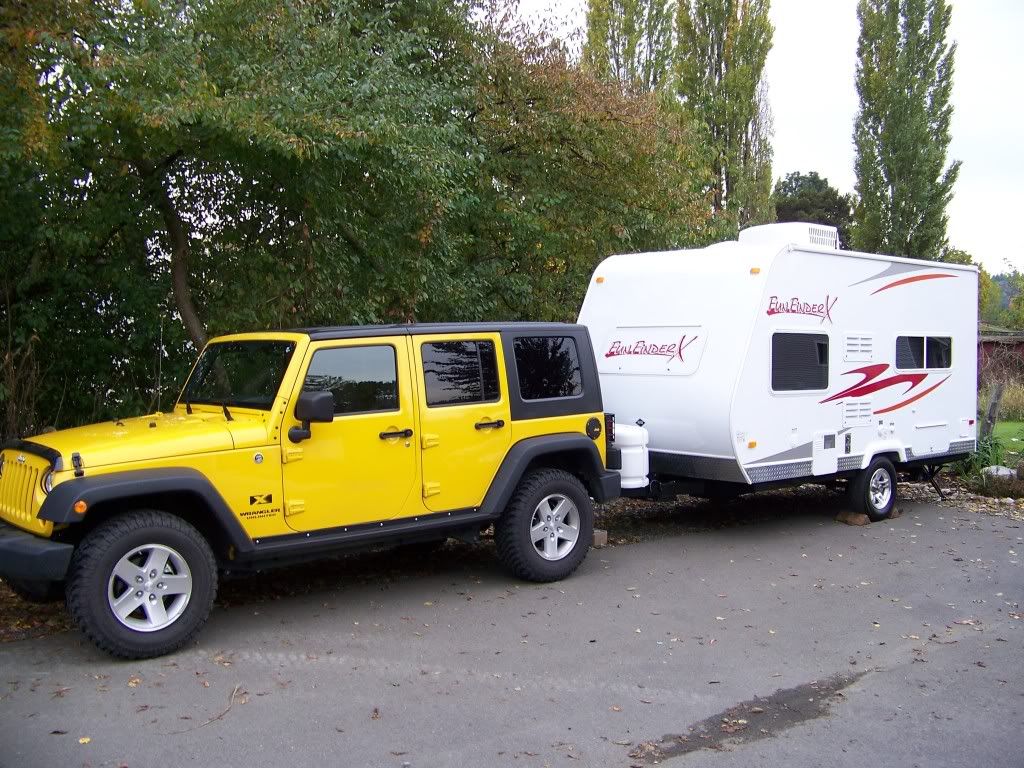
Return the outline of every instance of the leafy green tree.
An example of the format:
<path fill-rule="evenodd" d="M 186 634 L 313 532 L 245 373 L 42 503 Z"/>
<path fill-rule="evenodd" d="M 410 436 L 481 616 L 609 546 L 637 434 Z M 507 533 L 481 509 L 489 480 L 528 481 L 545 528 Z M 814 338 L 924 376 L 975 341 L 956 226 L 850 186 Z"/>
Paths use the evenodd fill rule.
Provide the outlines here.
<path fill-rule="evenodd" d="M 771 205 L 771 121 L 763 78 L 765 62 L 772 43 L 773 29 L 768 17 L 769 0 L 680 0 L 677 8 L 675 61 L 677 94 L 686 110 L 703 129 L 709 148 L 709 169 L 712 181 L 714 211 L 728 215 L 733 228 L 775 220 Z"/>
<path fill-rule="evenodd" d="M 860 26 L 856 83 L 861 105 L 854 127 L 856 187 L 860 199 L 856 211 L 855 246 L 861 250 L 928 259 L 939 259 L 946 245 L 947 208 L 960 167 L 959 161 L 947 164 L 952 108 L 950 102 L 956 45 L 946 40 L 952 10 L 946 0 L 859 0 L 857 10 Z"/>
<path fill-rule="evenodd" d="M 848 248 L 850 244 L 850 233 L 855 202 L 853 196 L 841 194 L 816 172 L 807 173 L 793 172 L 776 182 L 772 198 L 778 222 L 806 222 L 826 224 L 838 228 L 841 248 Z"/>
<path fill-rule="evenodd" d="M 997 325 L 1002 322 L 1003 308 L 1002 304 L 1003 300 L 1000 286 L 982 266 L 979 270 L 979 318 L 981 322 Z"/>
<path fill-rule="evenodd" d="M 601 78 L 614 80 L 624 85 L 657 92 L 671 84 L 673 49 L 673 19 L 676 3 L 672 0 L 591 0 L 588 4 L 586 27 L 587 35 L 583 50 L 583 60 L 590 69 Z"/>
<path fill-rule="evenodd" d="M 465 285 L 490 287 L 480 298 L 488 316 L 560 320 L 574 320 L 594 267 L 609 254 L 694 245 L 709 239 L 712 225 L 698 140 L 676 113 L 664 109 L 657 95 L 625 88 L 572 63 L 565 48 L 520 26 L 502 27 L 494 23 L 488 31 L 474 123 L 477 140 L 485 158 L 474 190 L 481 204 L 473 209 L 472 240 Z"/>

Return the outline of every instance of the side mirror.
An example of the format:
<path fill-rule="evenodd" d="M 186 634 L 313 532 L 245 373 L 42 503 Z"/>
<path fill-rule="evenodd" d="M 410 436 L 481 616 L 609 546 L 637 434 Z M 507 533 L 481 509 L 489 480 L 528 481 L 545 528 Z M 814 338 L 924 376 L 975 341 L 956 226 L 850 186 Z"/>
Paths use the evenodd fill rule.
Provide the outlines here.
<path fill-rule="evenodd" d="M 329 391 L 314 391 L 312 392 L 302 392 L 299 396 L 295 405 L 294 413 L 296 418 L 302 422 L 302 427 L 291 427 L 288 433 L 289 439 L 295 444 L 311 437 L 310 425 L 312 422 L 327 423 L 332 422 L 334 417 L 334 395 Z"/>

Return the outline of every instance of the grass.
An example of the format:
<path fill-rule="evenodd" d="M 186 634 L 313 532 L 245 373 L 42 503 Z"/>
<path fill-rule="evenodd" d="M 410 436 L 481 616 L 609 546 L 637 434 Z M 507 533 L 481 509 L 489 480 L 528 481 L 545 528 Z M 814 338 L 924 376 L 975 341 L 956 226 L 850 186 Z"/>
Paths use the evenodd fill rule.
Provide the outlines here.
<path fill-rule="evenodd" d="M 998 421 L 995 426 L 993 431 L 996 437 L 1000 439 L 1005 444 L 1012 443 L 1012 438 L 1018 438 L 1024 443 L 1024 421 Z"/>

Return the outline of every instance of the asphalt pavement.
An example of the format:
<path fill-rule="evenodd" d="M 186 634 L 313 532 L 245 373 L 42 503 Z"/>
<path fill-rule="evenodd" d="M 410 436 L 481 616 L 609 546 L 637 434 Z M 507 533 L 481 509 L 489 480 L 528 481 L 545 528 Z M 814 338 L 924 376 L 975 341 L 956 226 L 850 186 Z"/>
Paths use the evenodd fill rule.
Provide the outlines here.
<path fill-rule="evenodd" d="M 420 567 L 395 569 L 385 553 L 355 557 L 356 576 L 266 599 L 274 573 L 232 583 L 195 645 L 165 658 L 141 662 L 113 662 L 74 632 L 0 645 L 0 766 L 354 766 L 712 766 L 1013 766 L 1024 765 L 1024 524 L 1013 519 L 924 504 L 906 504 L 899 519 L 859 528 L 833 522 L 835 507 L 813 506 L 746 525 L 706 529 L 593 551 L 574 577 L 550 586 L 517 583 L 500 572 L 489 545 L 451 544 Z"/>

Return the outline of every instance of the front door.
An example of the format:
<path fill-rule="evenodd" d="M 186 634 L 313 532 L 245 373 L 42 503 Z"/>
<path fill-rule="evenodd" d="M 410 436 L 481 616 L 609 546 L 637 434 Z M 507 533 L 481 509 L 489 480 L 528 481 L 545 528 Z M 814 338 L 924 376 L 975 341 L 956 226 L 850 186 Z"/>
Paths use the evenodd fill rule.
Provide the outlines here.
<path fill-rule="evenodd" d="M 418 508 L 419 500 L 412 492 L 416 484 L 418 459 L 414 429 L 415 406 L 411 379 L 408 336 L 377 339 L 357 339 L 313 344 L 307 353 L 301 387 L 308 391 L 331 391 L 334 397 L 334 421 L 311 424 L 311 437 L 296 444 L 287 435 L 288 418 L 281 438 L 282 448 L 286 521 L 296 531 L 322 530 L 400 517 L 410 499 Z M 296 389 L 289 402 L 294 403 L 301 389 Z"/>
<path fill-rule="evenodd" d="M 508 449 L 511 439 L 509 394 L 500 383 L 506 381 L 503 361 L 500 354 L 500 335 L 496 333 L 437 337 L 433 336 L 414 336 L 415 357 L 420 373 L 419 399 L 422 424 L 420 439 L 423 470 L 422 497 L 426 508 L 437 512 L 476 507 L 480 504 Z"/>

